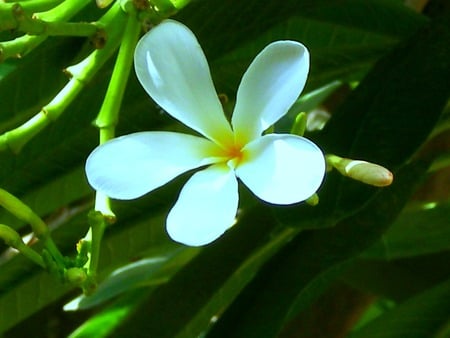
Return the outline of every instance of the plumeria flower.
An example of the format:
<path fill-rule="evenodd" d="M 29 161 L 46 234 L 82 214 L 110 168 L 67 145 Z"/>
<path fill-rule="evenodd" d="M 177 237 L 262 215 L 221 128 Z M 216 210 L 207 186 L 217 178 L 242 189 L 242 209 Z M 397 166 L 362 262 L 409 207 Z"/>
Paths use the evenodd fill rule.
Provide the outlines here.
<path fill-rule="evenodd" d="M 255 195 L 264 201 L 274 204 L 286 205 L 303 201 L 315 193 L 323 179 L 325 171 L 325 161 L 321 150 L 306 138 L 289 134 L 262 134 L 285 114 L 304 88 L 309 68 L 309 53 L 302 44 L 292 41 L 280 41 L 269 44 L 253 61 L 244 75 L 238 89 L 236 103 L 230 123 L 226 118 L 214 87 L 205 56 L 194 34 L 185 26 L 173 20 L 166 20 L 143 36 L 135 50 L 135 68 L 138 79 L 152 99 L 173 117 L 203 136 L 197 136 L 173 132 L 153 131 L 135 133 L 114 139 L 96 148 L 90 155 L 85 166 L 89 183 L 97 190 L 114 199 L 134 199 L 162 186 L 181 174 L 193 169 L 201 168 L 185 184 L 174 206 L 169 213 L 166 222 L 167 232 L 174 240 L 188 245 L 199 246 L 212 242 L 234 224 L 238 206 L 238 179 L 242 181 Z"/>

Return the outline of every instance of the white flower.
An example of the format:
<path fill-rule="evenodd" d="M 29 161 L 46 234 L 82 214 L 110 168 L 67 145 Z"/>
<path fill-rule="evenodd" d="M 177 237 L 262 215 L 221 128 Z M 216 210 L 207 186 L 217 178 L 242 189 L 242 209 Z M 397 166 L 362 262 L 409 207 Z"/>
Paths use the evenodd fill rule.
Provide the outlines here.
<path fill-rule="evenodd" d="M 96 148 L 87 159 L 86 170 L 89 183 L 97 190 L 114 199 L 132 199 L 137 198 L 165 184 L 184 172 L 197 168 L 204 167 L 190 178 L 184 186 L 167 219 L 167 231 L 174 240 L 188 245 L 197 246 L 212 242 L 224 233 L 234 222 L 238 206 L 238 178 L 259 198 L 269 203 L 286 205 L 302 201 L 314 194 L 322 182 L 325 171 L 325 162 L 323 154 L 315 144 L 303 137 L 287 134 L 261 134 L 281 118 L 298 97 L 305 84 L 309 68 L 309 53 L 302 44 L 292 41 L 279 41 L 270 44 L 256 57 L 244 75 L 238 90 L 235 108 L 230 124 L 224 114 L 213 84 L 206 59 L 193 33 L 181 23 L 167 19 L 142 37 L 136 48 L 134 60 L 137 77 L 152 99 L 172 116 L 204 136 L 202 137 L 172 132 L 141 132 L 119 137 Z"/>

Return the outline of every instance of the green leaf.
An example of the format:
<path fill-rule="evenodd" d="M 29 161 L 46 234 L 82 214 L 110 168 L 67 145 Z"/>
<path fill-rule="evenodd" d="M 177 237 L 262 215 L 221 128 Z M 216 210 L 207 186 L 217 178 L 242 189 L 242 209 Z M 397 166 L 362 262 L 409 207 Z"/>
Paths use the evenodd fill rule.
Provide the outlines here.
<path fill-rule="evenodd" d="M 384 259 L 389 260 L 408 257 L 436 253 L 441 251 L 450 250 L 450 224 L 448 220 L 448 216 L 450 212 L 450 203 L 437 204 L 433 203 L 419 208 L 406 208 L 399 216 L 392 226 L 373 247 L 369 248 L 362 256 L 366 258 Z"/>
<path fill-rule="evenodd" d="M 314 89 L 336 79 L 351 81 L 361 78 L 373 63 L 403 37 L 409 35 L 426 22 L 425 18 L 408 10 L 404 6 L 387 1 L 360 1 L 356 0 L 334 1 L 288 0 L 281 6 L 275 1 L 266 2 L 262 12 L 258 1 L 247 1 L 243 4 L 230 7 L 221 2 L 209 17 L 214 23 L 214 28 L 205 32 L 195 27 L 204 27 L 205 22 L 203 15 L 200 22 L 196 22 L 196 16 L 187 11 L 180 15 L 198 35 L 203 47 L 212 57 L 212 70 L 219 90 L 229 93 L 235 93 L 243 73 L 256 55 L 270 42 L 282 39 L 291 39 L 300 41 L 307 46 L 311 53 L 311 71 L 308 81 L 308 89 Z M 224 22 L 220 16 L 237 18 L 247 24 L 230 26 L 228 21 Z M 219 47 L 224 56 L 216 58 Z M 211 42 L 221 42 L 210 47 Z M 391 20 L 393 15 L 396 20 Z M 229 33 L 224 37 L 224 32 Z"/>
<path fill-rule="evenodd" d="M 110 336 L 116 328 L 134 309 L 141 302 L 145 299 L 145 295 L 149 292 L 144 288 L 140 288 L 127 293 L 118 300 L 99 313 L 96 314 L 91 317 L 67 337 L 74 338 L 92 337 L 101 338 Z"/>
<path fill-rule="evenodd" d="M 283 230 L 277 229 L 270 214 L 266 208 L 257 207 L 246 212 L 237 224 L 213 245 L 207 247 L 168 282 L 157 289 L 115 334 L 118 338 L 125 335 L 135 336 L 142 332 L 149 336 L 162 338 L 167 337 L 195 337 L 201 334 L 211 323 L 212 318 L 221 313 L 239 293 L 242 289 L 253 277 L 261 265 L 275 253 L 278 249 L 292 238 L 293 231 L 289 229 Z"/>
<path fill-rule="evenodd" d="M 366 325 L 349 336 L 351 338 L 375 338 L 381 336 L 387 338 L 401 338 L 405 337 L 412 338 L 418 338 L 433 337 L 439 330 L 439 328 L 447 323 L 449 319 L 450 307 L 450 279 L 440 284 L 415 296 L 370 322 Z"/>
<path fill-rule="evenodd" d="M 313 296 L 309 288 L 321 290 L 314 285 L 325 275 L 330 279 L 345 261 L 358 254 L 376 241 L 389 226 L 399 212 L 426 171 L 426 165 L 403 165 L 406 161 L 425 140 L 438 119 L 450 92 L 447 81 L 450 76 L 449 46 L 441 40 L 443 34 L 450 38 L 448 17 L 432 23 L 380 61 L 364 80 L 360 86 L 335 115 L 318 141 L 320 145 L 341 155 L 359 156 L 397 169 L 393 186 L 380 190 L 361 188 L 361 184 L 353 184 L 335 175 L 328 178 L 323 191 L 325 202 L 314 208 L 276 208 L 277 215 L 282 221 L 305 228 L 330 226 L 338 222 L 334 228 L 301 233 L 296 240 L 279 253 L 230 308 L 211 332 L 211 337 L 222 337 L 275 336 L 285 321 L 303 308 Z M 434 80 L 432 89 L 428 83 L 421 83 L 423 76 L 429 81 Z M 421 118 L 426 105 L 427 119 Z M 407 80 L 403 82 L 395 80 L 406 76 Z M 423 48 L 430 52 L 424 55 Z"/>
<path fill-rule="evenodd" d="M 313 299 L 320 295 L 326 285 L 334 279 L 341 269 L 345 267 L 346 261 L 357 255 L 374 242 L 387 228 L 406 202 L 413 189 L 413 183 L 417 176 L 423 175 L 427 169 L 420 164 L 406 166 L 398 175 L 397 180 L 391 187 L 384 189 L 358 213 L 342 220 L 333 229 L 313 230 L 301 233 L 275 256 L 249 285 L 213 328 L 210 337 L 250 337 L 274 337 L 282 327 L 287 320 L 305 308 Z"/>
<path fill-rule="evenodd" d="M 355 288 L 369 294 L 374 295 L 392 300 L 396 302 L 402 302 L 418 293 L 430 288 L 434 285 L 440 283 L 448 278 L 448 262 L 450 258 L 450 251 L 435 254 L 386 261 L 361 258 L 354 259 L 339 278 Z"/>
<path fill-rule="evenodd" d="M 432 22 L 380 60 L 371 70 L 358 87 L 336 111 L 322 132 L 315 137 L 315 141 L 325 152 L 355 159 L 362 159 L 382 165 L 394 172 L 394 181 L 396 170 L 409 160 L 410 158 L 425 141 L 437 122 L 450 95 L 448 80 L 450 76 L 450 47 L 445 41 L 450 39 L 450 20 L 448 16 Z M 373 197 L 377 190 L 332 172 L 327 177 L 324 185 L 318 192 L 321 202 L 316 208 L 290 208 L 279 212 L 279 219 L 286 224 L 305 228 L 330 226 L 338 220 L 358 210 Z"/>
<path fill-rule="evenodd" d="M 89 296 L 81 296 L 66 305 L 64 308 L 71 311 L 88 309 L 103 303 L 118 295 L 130 290 L 140 287 L 152 285 L 155 286 L 167 282 L 170 277 L 182 266 L 196 255 L 200 251 L 196 248 L 183 247 L 176 250 L 172 248 L 164 256 L 154 256 L 142 259 L 136 262 L 131 263 L 114 270 L 98 287 L 95 293 Z"/>

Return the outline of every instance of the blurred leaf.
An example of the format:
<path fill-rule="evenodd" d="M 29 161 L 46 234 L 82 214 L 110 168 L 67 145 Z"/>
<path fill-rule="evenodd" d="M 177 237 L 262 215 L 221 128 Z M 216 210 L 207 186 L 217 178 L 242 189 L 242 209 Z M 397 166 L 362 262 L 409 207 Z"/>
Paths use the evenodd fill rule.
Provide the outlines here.
<path fill-rule="evenodd" d="M 448 322 L 450 311 L 450 280 L 448 280 L 408 300 L 370 322 L 365 326 L 353 333 L 348 337 L 355 338 L 373 338 L 382 336 L 388 338 L 401 338 L 405 337 L 412 338 L 418 338 L 433 337 L 438 331 L 440 327 Z"/>
<path fill-rule="evenodd" d="M 381 190 L 361 188 L 361 184 L 353 184 L 333 175 L 328 179 L 323 192 L 325 202 L 314 208 L 276 208 L 277 216 L 284 221 L 302 227 L 322 227 L 336 223 L 336 215 L 330 220 L 325 219 L 333 212 L 341 219 L 334 228 L 301 234 L 275 257 L 256 278 L 213 328 L 211 332 L 211 337 L 222 337 L 275 336 L 286 320 L 306 306 L 311 299 L 318 295 L 318 279 L 332 279 L 343 262 L 362 251 L 378 239 L 389 226 L 408 199 L 414 187 L 426 171 L 426 166 L 405 166 L 395 173 L 394 186 Z M 425 139 L 438 119 L 450 92 L 447 81 L 450 76 L 449 47 L 442 39 L 442 34 L 450 35 L 450 30 L 445 18 L 431 24 L 378 63 L 330 122 L 319 141 L 321 145 L 341 155 L 354 155 L 398 168 L 407 160 Z M 428 83 L 417 86 L 424 76 L 434 83 L 432 89 Z M 418 122 L 405 129 L 405 124 L 416 118 Z M 428 109 L 427 120 L 422 119 L 425 104 Z M 411 78 L 405 81 L 395 80 L 406 76 Z M 400 140 L 397 130 L 406 134 Z M 333 203 L 335 195 L 340 205 Z M 424 48 L 431 53 L 423 54 Z M 340 180 L 342 185 L 335 186 Z"/>
<path fill-rule="evenodd" d="M 89 296 L 81 296 L 67 304 L 64 308 L 66 311 L 83 310 L 99 305 L 112 298 L 127 291 L 140 287 L 153 285 L 153 286 L 167 282 L 169 278 L 173 275 L 178 268 L 184 265 L 198 253 L 199 249 L 185 247 L 174 251 L 173 249 L 163 256 L 154 256 L 142 259 L 119 268 L 112 272 L 98 287 L 95 293 Z"/>
<path fill-rule="evenodd" d="M 448 268 L 448 264 L 450 257 L 450 252 L 447 251 L 442 253 L 387 261 L 358 258 L 352 261 L 344 272 L 341 274 L 340 279 L 353 287 L 373 295 L 393 300 L 396 302 L 402 302 L 418 293 L 422 292 L 431 287 L 446 280 L 450 277 L 450 272 Z"/>
<path fill-rule="evenodd" d="M 271 0 L 265 1 L 263 5 L 257 0 L 251 0 L 232 4 L 219 0 L 210 0 L 206 1 L 194 1 L 174 18 L 185 23 L 196 33 L 202 46 L 210 60 L 215 60 L 242 45 L 259 37 L 270 29 L 291 18 L 302 17 L 332 23 L 337 27 L 347 26 L 354 30 L 359 27 L 361 31 L 371 32 L 397 38 L 408 36 L 427 21 L 424 17 L 408 9 L 402 4 L 387 0 L 284 0 L 281 6 L 279 1 Z M 254 58 L 256 54 L 252 54 L 250 58 Z"/>
<path fill-rule="evenodd" d="M 118 300 L 99 313 L 94 315 L 85 322 L 67 337 L 72 338 L 97 337 L 96 338 L 108 337 L 114 330 L 130 313 L 138 304 L 144 300 L 148 290 L 141 288 L 132 291 L 124 295 Z"/>
<path fill-rule="evenodd" d="M 393 171 L 395 181 L 395 171 L 407 161 L 425 141 L 438 120 L 450 95 L 450 87 L 447 82 L 450 77 L 450 46 L 446 42 L 450 37 L 450 20 L 448 15 L 425 27 L 407 41 L 401 44 L 377 63 L 357 88 L 337 110 L 321 133 L 317 135 L 315 141 L 325 152 L 356 159 L 364 159 L 384 166 Z M 279 209 L 279 219 L 287 224 L 304 228 L 329 226 L 338 220 L 358 210 L 374 196 L 377 190 L 332 172 L 327 177 L 324 185 L 318 192 L 321 202 L 316 208 L 295 208 Z"/>
<path fill-rule="evenodd" d="M 244 30 L 229 33 L 233 38 L 223 42 L 227 46 L 236 41 L 238 48 L 226 53 L 223 57 L 214 60 L 212 64 L 213 73 L 217 79 L 216 84 L 220 91 L 235 93 L 243 73 L 256 55 L 269 43 L 276 40 L 291 39 L 300 41 L 307 46 L 311 53 L 311 71 L 308 81 L 308 88 L 316 88 L 334 80 L 353 81 L 361 78 L 373 63 L 396 43 L 401 38 L 409 35 L 426 22 L 425 18 L 389 1 L 306 1 L 284 1 L 281 7 L 274 1 L 265 3 L 264 11 L 255 11 L 247 1 L 245 6 L 234 6 L 235 16 L 248 23 L 244 26 L 232 27 L 228 24 L 223 30 Z M 212 32 L 220 40 L 222 33 Z M 223 6 L 219 5 L 216 10 L 220 14 Z M 276 6 L 270 13 L 268 6 Z M 391 20 L 391 15 L 395 15 L 395 20 Z M 230 8 L 226 6 L 228 16 Z M 192 25 L 195 30 L 195 20 Z M 201 39 L 203 33 L 199 31 Z M 186 18 L 187 23 L 191 20 Z"/>
<path fill-rule="evenodd" d="M 413 256 L 429 254 L 447 250 L 450 250 L 450 225 L 448 216 L 450 213 L 450 203 L 443 203 L 441 204 L 423 206 L 423 208 L 405 209 L 391 227 L 374 246 L 368 249 L 362 256 L 366 258 L 376 258 L 389 260 Z"/>
<path fill-rule="evenodd" d="M 275 256 L 263 269 L 219 320 L 210 333 L 210 337 L 275 337 L 285 322 L 302 310 L 313 300 L 320 295 L 326 285 L 335 279 L 340 270 L 346 266 L 348 260 L 358 254 L 377 239 L 390 224 L 396 215 L 401 209 L 413 190 L 414 182 L 418 176 L 424 174 L 426 167 L 420 164 L 406 166 L 398 173 L 396 182 L 391 186 L 384 189 L 359 212 L 352 216 L 341 220 L 334 228 L 321 230 L 313 230 L 301 233 Z"/>
<path fill-rule="evenodd" d="M 168 337 L 196 337 L 204 331 L 211 323 L 232 301 L 242 289 L 253 277 L 261 265 L 275 253 L 279 247 L 291 239 L 293 231 L 288 229 L 283 231 L 277 230 L 272 218 L 267 208 L 256 207 L 244 214 L 238 223 L 213 245 L 207 247 L 168 282 L 157 289 L 149 298 L 114 335 L 115 337 L 130 336 L 139 336 L 143 331 L 148 336 L 161 338 Z"/>

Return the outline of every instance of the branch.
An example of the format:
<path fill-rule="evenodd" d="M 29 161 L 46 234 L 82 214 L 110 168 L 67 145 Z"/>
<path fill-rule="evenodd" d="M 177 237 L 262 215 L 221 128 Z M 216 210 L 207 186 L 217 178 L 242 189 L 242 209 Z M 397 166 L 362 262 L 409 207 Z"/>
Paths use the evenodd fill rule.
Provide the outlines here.
<path fill-rule="evenodd" d="M 125 24 L 126 14 L 121 10 L 119 5 L 114 5 L 102 18 L 99 22 L 106 27 L 109 37 L 104 48 L 93 51 L 86 59 L 75 65 L 67 68 L 67 73 L 71 74 L 71 79 L 52 101 L 42 108 L 40 112 L 22 125 L 1 135 L 0 136 L 0 151 L 8 149 L 15 153 L 19 153 L 24 145 L 49 124 L 60 117 L 69 104 L 73 101 L 85 86 L 111 56 L 118 47 L 122 33 L 122 28 Z"/>

